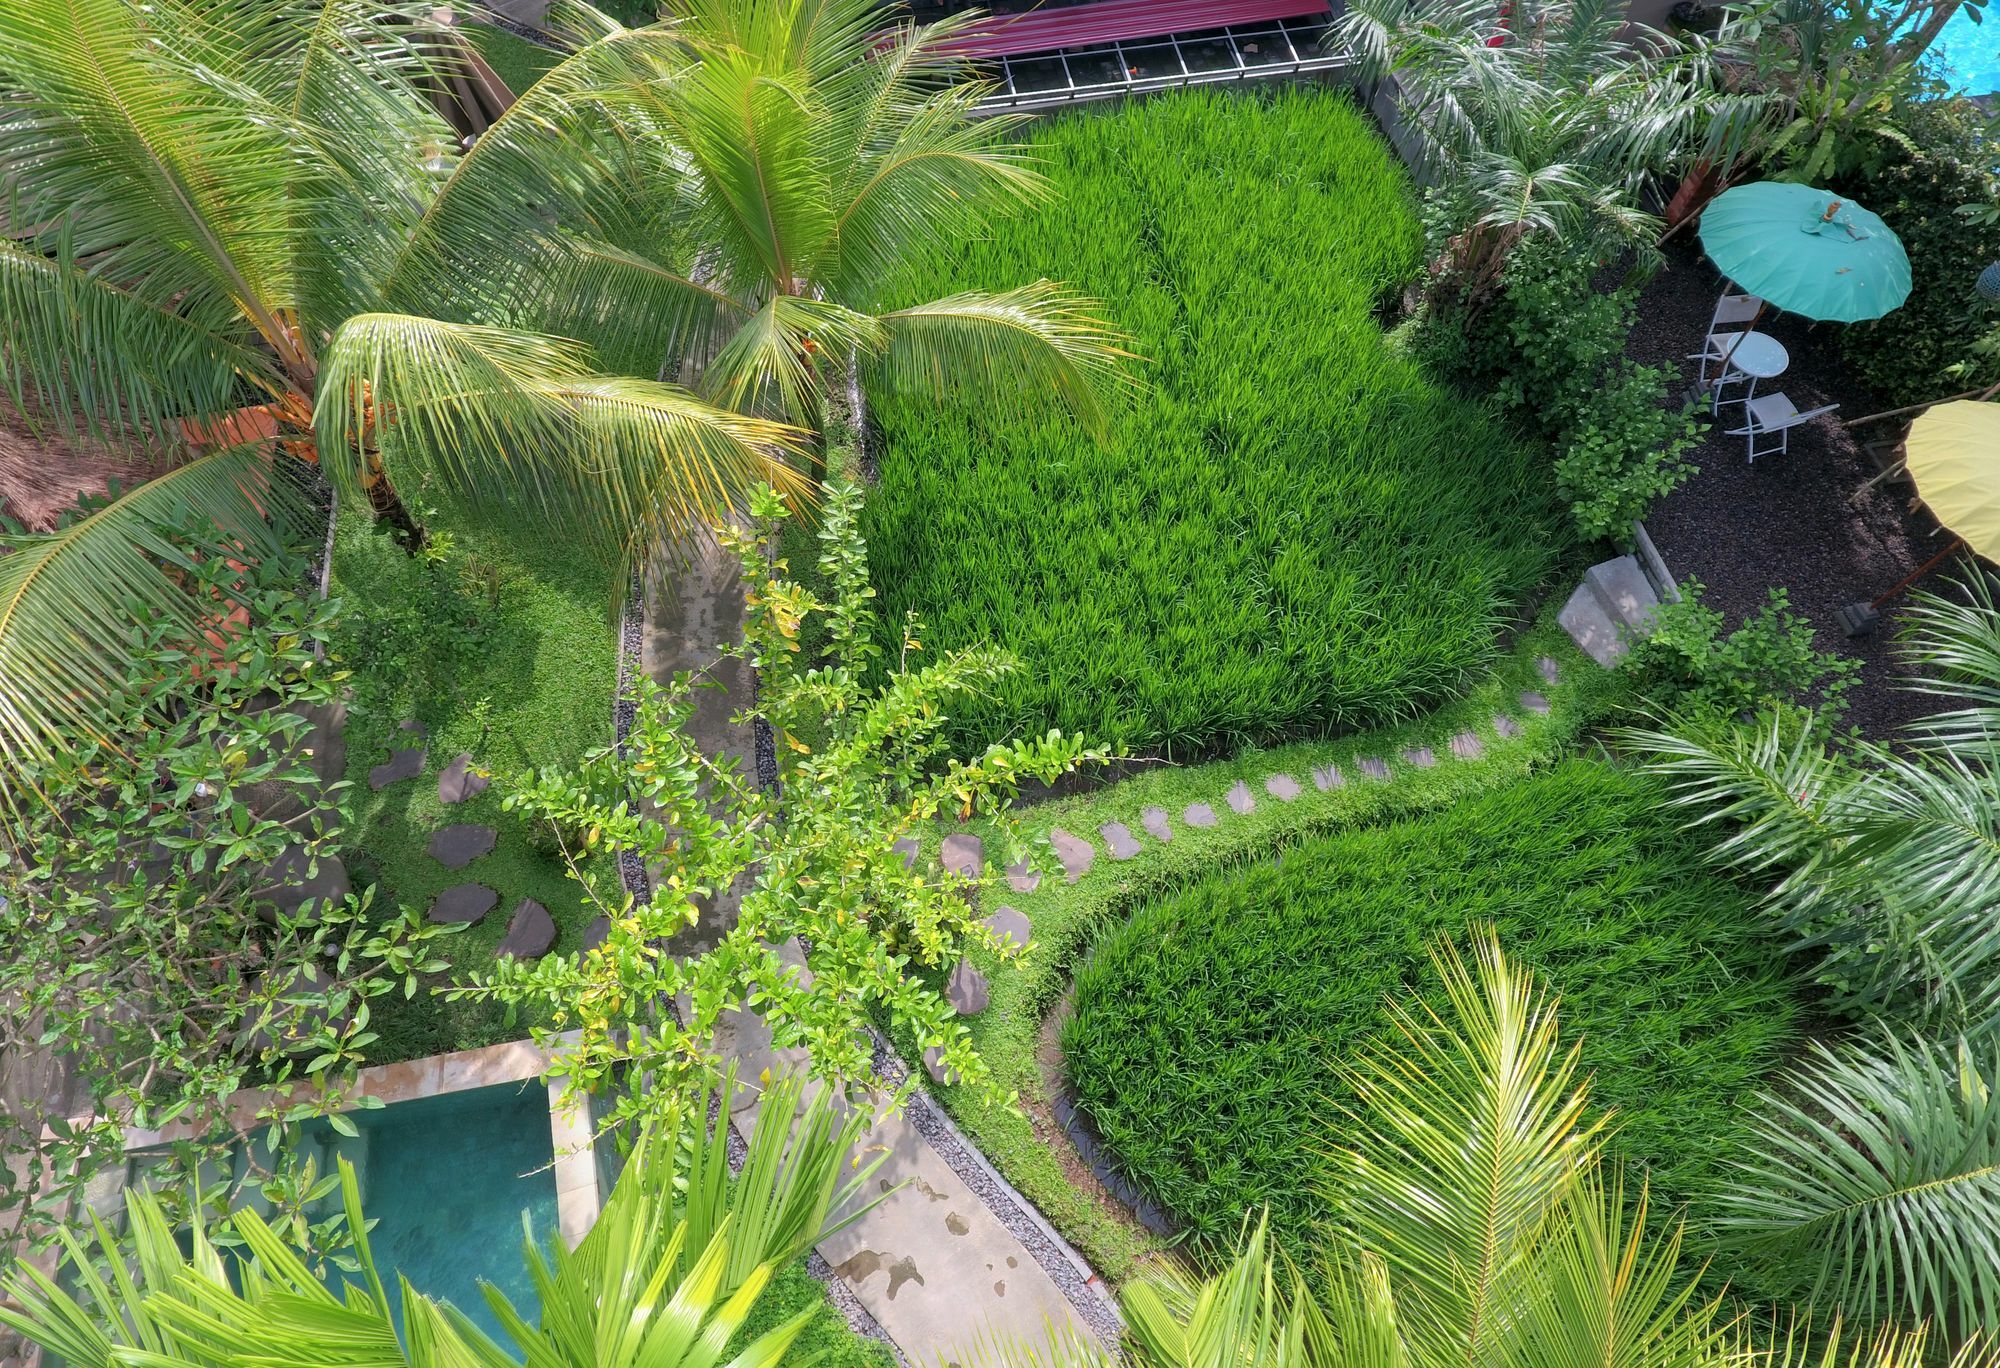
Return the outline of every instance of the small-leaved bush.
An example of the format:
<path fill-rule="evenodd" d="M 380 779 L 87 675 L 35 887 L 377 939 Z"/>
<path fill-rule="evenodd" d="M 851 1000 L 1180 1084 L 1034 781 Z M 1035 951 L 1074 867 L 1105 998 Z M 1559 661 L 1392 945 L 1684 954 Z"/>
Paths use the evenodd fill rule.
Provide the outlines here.
<path fill-rule="evenodd" d="M 1786 589 L 1773 587 L 1765 604 L 1733 631 L 1726 631 L 1725 615 L 1703 602 L 1704 585 L 1691 579 L 1681 584 L 1681 601 L 1656 608 L 1651 634 L 1635 642 L 1621 667 L 1637 679 L 1641 693 L 1657 705 L 1730 719 L 1744 718 L 1774 706 L 1813 709 L 1814 726 L 1831 731 L 1847 706 L 1846 696 L 1861 665 L 1857 659 L 1816 649 L 1813 623 L 1791 611 Z"/>
<path fill-rule="evenodd" d="M 1729 1138 L 1743 1125 L 1738 1102 L 1791 1051 L 1798 1006 L 1783 976 L 1781 942 L 1739 888 L 1707 867 L 1703 841 L 1683 833 L 1655 783 L 1601 762 L 1581 759 L 1433 815 L 1304 840 L 1274 860 L 1215 871 L 1143 901 L 1128 921 L 1108 931 L 1076 976 L 1075 1012 L 1062 1034 L 1064 1066 L 1078 1106 L 1128 1176 L 1182 1222 L 1200 1247 L 1223 1248 L 1238 1235 L 1244 1212 L 1269 1204 L 1275 1229 L 1303 1256 L 1323 1218 L 1331 1158 L 1355 1132 L 1346 1064 L 1392 1035 L 1389 1006 L 1414 991 L 1435 994 L 1426 949 L 1483 921 L 1497 926 L 1501 944 L 1557 993 L 1563 1038 L 1578 1041 L 1595 1098 L 1618 1117 L 1613 1157 L 1651 1176 L 1655 1211 L 1666 1212 L 1714 1179 Z"/>
<path fill-rule="evenodd" d="M 1671 368 L 1636 364 L 1623 351 L 1637 314 L 1638 286 L 1630 279 L 1607 291 L 1596 288 L 1596 265 L 1588 256 L 1560 252 L 1536 243 L 1513 254 L 1502 294 L 1492 307 L 1468 321 L 1440 316 L 1418 330 L 1418 349 L 1495 395 L 1504 411 L 1555 448 L 1553 471 L 1557 491 L 1569 506 L 1579 534 L 1587 540 L 1629 540 L 1631 523 L 1695 472 L 1686 457 L 1701 437 L 1693 407 L 1669 396 L 1676 379 Z"/>
<path fill-rule="evenodd" d="M 1973 287 L 1983 267 L 2000 260 L 2000 216 L 1961 212 L 2000 203 L 2000 181 L 1992 169 L 2000 160 L 2000 143 L 1977 108 L 1964 101 L 1939 101 L 1911 110 L 1911 131 L 1925 149 L 1853 175 L 1839 187 L 1879 214 L 1902 241 L 1911 263 L 1912 291 L 1906 302 L 1880 320 L 1852 325 L 1839 333 L 1840 350 L 1854 375 L 1888 405 L 1919 403 L 2000 381 L 2000 351 L 1989 346 L 2000 329 L 2000 302 L 1985 300 Z"/>

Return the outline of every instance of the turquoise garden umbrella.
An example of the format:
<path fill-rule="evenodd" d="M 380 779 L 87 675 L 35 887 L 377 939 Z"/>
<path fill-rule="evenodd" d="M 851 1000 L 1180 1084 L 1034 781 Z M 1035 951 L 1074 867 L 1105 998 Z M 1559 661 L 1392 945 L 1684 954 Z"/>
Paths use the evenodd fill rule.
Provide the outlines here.
<path fill-rule="evenodd" d="M 1772 307 L 1822 321 L 1853 322 L 1879 318 L 1902 304 L 1911 290 L 1911 272 L 1906 252 L 1897 237 L 1877 215 L 1830 192 L 1798 183 L 1759 182 L 1731 188 L 1704 209 L 1699 232 L 1702 247 L 1718 269 L 1742 290 L 1759 297 Z"/>

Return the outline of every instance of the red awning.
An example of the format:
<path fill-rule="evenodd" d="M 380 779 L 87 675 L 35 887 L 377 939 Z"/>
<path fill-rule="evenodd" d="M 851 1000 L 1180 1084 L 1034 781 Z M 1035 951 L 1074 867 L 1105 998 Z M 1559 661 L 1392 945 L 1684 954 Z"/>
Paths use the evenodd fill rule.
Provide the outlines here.
<path fill-rule="evenodd" d="M 1266 21 L 1330 15 L 1330 0 L 1097 0 L 1091 3 L 1037 10 L 1022 15 L 996 16 L 979 22 L 956 47 L 979 57 L 1013 56 L 1115 41 L 1122 42 Z"/>

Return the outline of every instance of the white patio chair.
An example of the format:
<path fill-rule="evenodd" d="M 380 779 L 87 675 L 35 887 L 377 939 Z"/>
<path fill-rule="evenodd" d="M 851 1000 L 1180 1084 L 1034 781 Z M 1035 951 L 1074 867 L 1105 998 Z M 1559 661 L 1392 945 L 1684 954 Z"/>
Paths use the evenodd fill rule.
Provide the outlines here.
<path fill-rule="evenodd" d="M 1790 430 L 1836 410 L 1839 404 L 1828 404 L 1802 413 L 1782 391 L 1752 397 L 1745 405 L 1746 426 L 1728 431 L 1728 435 L 1746 435 L 1749 462 L 1753 463 L 1758 455 L 1787 453 Z M 1759 450 L 1758 439 L 1774 433 L 1781 435 L 1779 443 Z"/>
<path fill-rule="evenodd" d="M 1703 349 L 1687 357 L 1699 361 L 1698 386 L 1706 389 L 1709 384 L 1709 366 L 1720 364 L 1730 349 L 1729 345 L 1743 329 L 1760 317 L 1765 302 L 1756 295 L 1725 293 L 1718 298 L 1705 336 Z M 1715 382 L 1718 394 L 1722 385 L 1743 380 L 1743 375 L 1723 375 Z"/>

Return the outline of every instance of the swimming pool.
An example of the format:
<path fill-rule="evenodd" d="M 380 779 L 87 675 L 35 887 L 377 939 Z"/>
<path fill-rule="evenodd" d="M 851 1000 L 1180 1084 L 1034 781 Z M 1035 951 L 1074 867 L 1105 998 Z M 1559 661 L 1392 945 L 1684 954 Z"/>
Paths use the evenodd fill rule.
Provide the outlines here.
<path fill-rule="evenodd" d="M 1961 8 L 1946 25 L 1930 51 L 1942 61 L 1954 89 L 1973 96 L 2000 92 L 2000 7 L 1989 5 L 1981 23 L 1974 23 L 1971 9 Z"/>
<path fill-rule="evenodd" d="M 378 1110 L 350 1113 L 360 1135 L 349 1139 L 317 1125 L 310 1141 L 323 1150 L 322 1172 L 331 1171 L 333 1154 L 346 1157 L 356 1166 L 364 1212 L 377 1222 L 369 1237 L 393 1301 L 401 1296 L 392 1272 L 401 1272 L 420 1293 L 450 1302 L 489 1334 L 509 1344 L 477 1285 L 481 1279 L 496 1285 L 533 1324 L 539 1305 L 521 1253 L 523 1210 L 529 1213 L 538 1239 L 545 1241 L 557 1228 L 557 1200 L 547 1091 L 539 1080 L 417 1098 Z"/>

